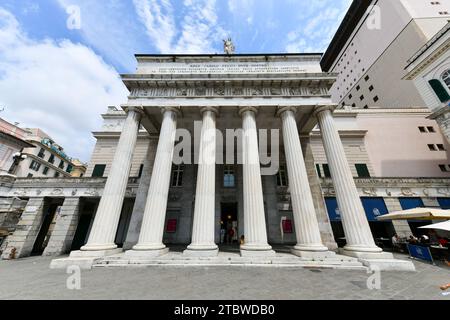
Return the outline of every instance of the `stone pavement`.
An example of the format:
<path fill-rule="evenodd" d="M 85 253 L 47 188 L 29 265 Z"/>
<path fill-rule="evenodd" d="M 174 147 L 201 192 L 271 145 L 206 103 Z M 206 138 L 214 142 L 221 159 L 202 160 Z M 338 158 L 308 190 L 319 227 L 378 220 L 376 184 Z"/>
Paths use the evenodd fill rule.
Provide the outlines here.
<path fill-rule="evenodd" d="M 63 270 L 52 270 L 48 268 L 52 258 L 40 257 L 32 257 L 13 261 L 0 261 L 0 299 L 148 299 L 191 300 L 212 299 L 222 300 L 259 299 L 353 299 L 431 299 L 450 300 L 450 296 L 443 296 L 439 286 L 450 282 L 450 268 L 441 265 L 435 266 L 415 261 L 417 272 L 381 272 L 381 290 L 368 290 L 366 282 L 370 274 L 360 270 L 345 270 L 259 267 L 172 267 L 118 268 L 100 268 L 81 272 L 81 290 L 70 290 L 65 286 L 69 275 Z M 408 259 L 405 255 L 398 258 Z"/>

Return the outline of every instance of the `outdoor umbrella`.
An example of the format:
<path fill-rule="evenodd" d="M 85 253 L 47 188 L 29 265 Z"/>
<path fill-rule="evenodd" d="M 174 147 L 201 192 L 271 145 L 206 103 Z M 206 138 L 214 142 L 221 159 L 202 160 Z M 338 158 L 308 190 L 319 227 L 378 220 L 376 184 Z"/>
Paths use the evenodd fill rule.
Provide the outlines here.
<path fill-rule="evenodd" d="M 415 208 L 413 209 L 403 210 L 394 212 L 377 217 L 378 220 L 406 220 L 410 219 L 417 220 L 431 220 L 450 219 L 450 210 L 446 210 L 437 208 Z"/>
<path fill-rule="evenodd" d="M 446 231 L 450 232 L 450 220 L 447 221 L 434 224 L 426 225 L 427 226 L 418 227 L 421 229 L 434 229 Z"/>

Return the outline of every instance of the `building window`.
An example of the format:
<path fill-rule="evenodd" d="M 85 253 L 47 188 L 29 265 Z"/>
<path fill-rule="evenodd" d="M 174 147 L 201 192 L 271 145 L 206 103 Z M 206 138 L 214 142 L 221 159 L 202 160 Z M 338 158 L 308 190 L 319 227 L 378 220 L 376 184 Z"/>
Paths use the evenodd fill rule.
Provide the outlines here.
<path fill-rule="evenodd" d="M 45 149 L 43 148 L 41 148 L 38 154 L 38 157 L 43 158 L 44 158 L 45 154 Z"/>
<path fill-rule="evenodd" d="M 324 176 L 327 178 L 331 178 L 331 175 L 328 164 L 324 164 L 322 165 Z"/>
<path fill-rule="evenodd" d="M 224 187 L 229 188 L 231 188 L 235 187 L 235 170 L 233 165 L 224 165 L 223 179 L 223 183 Z"/>
<path fill-rule="evenodd" d="M 181 187 L 183 182 L 184 165 L 182 164 L 180 165 L 173 165 L 172 168 L 172 173 L 171 186 L 174 187 Z"/>
<path fill-rule="evenodd" d="M 319 178 L 322 178 L 322 174 L 320 169 L 320 165 L 318 164 L 316 164 L 316 168 L 317 174 Z"/>
<path fill-rule="evenodd" d="M 353 99 L 351 98 L 353 97 L 351 93 L 348 98 L 351 99 Z"/>
<path fill-rule="evenodd" d="M 442 76 L 442 79 L 445 84 L 450 91 L 450 70 L 448 70 L 444 72 Z"/>
<path fill-rule="evenodd" d="M 278 172 L 277 177 L 277 186 L 282 187 L 288 186 L 288 178 L 286 168 L 284 165 L 281 165 Z"/>
<path fill-rule="evenodd" d="M 430 126 L 428 126 L 427 129 L 429 133 L 435 133 L 435 131 L 434 127 Z"/>
<path fill-rule="evenodd" d="M 425 128 L 426 127 L 421 126 L 419 127 L 418 127 L 420 132 L 422 133 L 426 133 L 427 132 Z"/>
<path fill-rule="evenodd" d="M 446 151 L 446 150 L 443 144 L 438 144 L 436 145 L 438 150 L 441 151 Z"/>
<path fill-rule="evenodd" d="M 374 90 L 374 86 L 372 84 L 369 88 L 369 91 L 373 91 Z"/>
<path fill-rule="evenodd" d="M 92 175 L 92 177 L 102 177 L 104 176 L 105 168 L 106 170 L 106 165 L 102 164 L 97 164 L 99 165 L 95 165 L 94 168 Z"/>
<path fill-rule="evenodd" d="M 358 85 L 356 88 L 357 92 L 358 91 L 360 90 L 360 86 Z"/>
<path fill-rule="evenodd" d="M 32 178 L 33 176 L 33 174 L 29 173 L 27 177 L 28 178 Z"/>
<path fill-rule="evenodd" d="M 440 102 L 444 103 L 448 101 L 450 98 L 450 96 L 447 90 L 439 79 L 433 79 L 428 81 L 431 87 L 440 101 Z M 446 74 L 450 71 L 448 71 L 442 75 L 442 79 L 448 88 L 448 84 L 446 83 L 450 81 L 448 78 L 448 74 Z"/>
<path fill-rule="evenodd" d="M 366 81 L 368 81 L 370 79 L 369 75 L 366 75 L 364 79 Z"/>
<path fill-rule="evenodd" d="M 364 95 L 361 95 L 360 98 L 361 101 L 364 100 Z"/>
<path fill-rule="evenodd" d="M 46 175 L 48 174 L 49 168 L 47 167 L 46 166 L 43 170 L 43 174 Z"/>
<path fill-rule="evenodd" d="M 40 171 L 39 170 L 41 166 L 41 164 L 33 160 L 31 163 L 29 168 L 32 170 L 36 171 Z"/>
<path fill-rule="evenodd" d="M 370 174 L 368 168 L 366 164 L 355 164 L 355 165 L 357 172 L 359 178 L 370 178 Z"/>
<path fill-rule="evenodd" d="M 439 167 L 442 172 L 449 172 L 450 170 L 448 170 L 447 166 L 443 164 L 440 164 Z"/>
<path fill-rule="evenodd" d="M 428 147 L 430 151 L 437 151 L 437 149 L 435 145 L 433 144 L 428 144 Z"/>
<path fill-rule="evenodd" d="M 138 178 L 141 178 L 142 176 L 143 171 L 144 167 L 144 164 L 141 164 L 139 169 Z"/>
<path fill-rule="evenodd" d="M 52 154 L 51 154 L 48 161 L 49 163 L 54 164 L 55 160 L 55 156 Z"/>
<path fill-rule="evenodd" d="M 73 170 L 73 166 L 69 164 L 67 167 L 66 171 L 67 173 L 71 173 Z"/>
<path fill-rule="evenodd" d="M 59 172 L 55 172 L 54 176 L 55 178 L 59 178 L 60 174 Z"/>
<path fill-rule="evenodd" d="M 64 162 L 65 161 L 61 160 L 59 166 L 60 169 L 64 169 Z"/>
<path fill-rule="evenodd" d="M 374 102 L 377 102 L 379 100 L 378 96 L 375 96 L 373 99 Z"/>

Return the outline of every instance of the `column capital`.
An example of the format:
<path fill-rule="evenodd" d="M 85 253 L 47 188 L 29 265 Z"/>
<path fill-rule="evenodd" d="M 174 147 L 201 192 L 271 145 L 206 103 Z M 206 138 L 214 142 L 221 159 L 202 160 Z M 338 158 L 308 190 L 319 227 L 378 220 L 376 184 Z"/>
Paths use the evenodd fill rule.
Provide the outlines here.
<path fill-rule="evenodd" d="M 126 107 L 125 111 L 128 115 L 129 112 L 134 112 L 140 114 L 142 117 L 145 114 L 142 105 L 141 107 L 135 106 L 128 106 L 130 107 Z"/>
<path fill-rule="evenodd" d="M 295 114 L 299 111 L 298 110 L 296 106 L 278 106 L 277 109 L 276 116 L 281 117 L 281 116 L 284 112 L 291 111 Z"/>
<path fill-rule="evenodd" d="M 219 107 L 217 106 L 208 106 L 204 107 L 201 107 L 200 109 L 200 113 L 203 115 L 205 112 L 210 111 L 216 114 L 217 116 L 219 113 Z"/>
<path fill-rule="evenodd" d="M 314 116 L 317 117 L 320 113 L 328 110 L 332 112 L 337 108 L 337 105 L 331 104 L 327 105 L 316 105 L 315 109 L 314 110 Z"/>
<path fill-rule="evenodd" d="M 161 109 L 162 114 L 163 114 L 169 111 L 173 112 L 177 114 L 177 116 L 180 116 L 182 114 L 180 106 L 165 106 L 161 107 Z"/>
<path fill-rule="evenodd" d="M 258 113 L 259 108 L 254 106 L 240 106 L 239 109 L 239 115 L 242 116 L 245 112 L 250 111 L 256 114 Z"/>

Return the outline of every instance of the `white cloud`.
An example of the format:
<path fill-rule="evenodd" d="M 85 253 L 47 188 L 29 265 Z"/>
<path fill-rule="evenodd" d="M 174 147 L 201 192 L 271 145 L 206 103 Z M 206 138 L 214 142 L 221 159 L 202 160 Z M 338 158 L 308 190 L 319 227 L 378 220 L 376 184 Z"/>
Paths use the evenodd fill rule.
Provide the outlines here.
<path fill-rule="evenodd" d="M 161 53 L 182 53 L 186 54 L 205 53 L 214 53 L 214 46 L 226 33 L 218 24 L 218 18 L 215 8 L 216 4 L 216 0 L 184 0 L 183 7 L 184 16 L 181 20 L 180 25 L 176 25 L 174 9 L 170 1 L 166 0 L 133 0 L 136 12 L 140 19 L 146 28 L 147 34 L 152 41 L 157 50 Z"/>
<path fill-rule="evenodd" d="M 90 132 L 99 128 L 101 124 L 100 114 L 105 110 L 108 105 L 115 105 L 126 102 L 127 92 L 115 70 L 106 63 L 90 49 L 80 44 L 75 44 L 68 40 L 56 42 L 52 40 L 37 41 L 29 39 L 20 28 L 18 21 L 11 13 L 0 7 L 0 105 L 5 106 L 6 110 L 0 115 L 11 122 L 19 122 L 21 127 L 39 127 L 50 135 L 56 141 L 65 148 L 68 154 L 73 157 L 78 157 L 84 161 L 88 161 L 95 141 Z"/>

